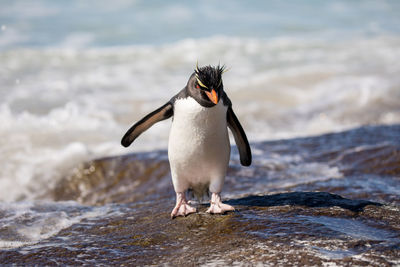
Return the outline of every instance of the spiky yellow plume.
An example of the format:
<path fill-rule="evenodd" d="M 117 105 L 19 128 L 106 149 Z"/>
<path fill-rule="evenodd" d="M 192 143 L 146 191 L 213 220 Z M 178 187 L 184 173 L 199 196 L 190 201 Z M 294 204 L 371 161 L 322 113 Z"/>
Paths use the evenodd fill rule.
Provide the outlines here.
<path fill-rule="evenodd" d="M 199 85 L 204 88 L 209 88 L 203 84 L 197 75 L 196 74 L 196 78 Z"/>

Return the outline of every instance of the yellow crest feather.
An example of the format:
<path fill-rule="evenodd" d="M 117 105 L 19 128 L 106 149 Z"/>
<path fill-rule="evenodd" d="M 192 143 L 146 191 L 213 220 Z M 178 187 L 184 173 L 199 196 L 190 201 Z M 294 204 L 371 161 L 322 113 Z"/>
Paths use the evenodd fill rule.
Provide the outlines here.
<path fill-rule="evenodd" d="M 196 74 L 196 78 L 198 83 L 201 87 L 208 88 L 208 87 L 203 84 L 197 75 Z"/>

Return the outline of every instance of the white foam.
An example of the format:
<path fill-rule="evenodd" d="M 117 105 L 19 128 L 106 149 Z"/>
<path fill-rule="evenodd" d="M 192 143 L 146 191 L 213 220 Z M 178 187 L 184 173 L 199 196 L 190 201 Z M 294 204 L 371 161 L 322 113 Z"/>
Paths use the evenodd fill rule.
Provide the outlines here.
<path fill-rule="evenodd" d="M 118 151 L 119 146 L 115 143 L 108 145 L 112 132 L 116 127 L 112 125 L 112 120 L 109 121 L 94 114 L 90 116 L 90 111 L 85 111 L 73 105 L 68 105 L 64 108 L 54 110 L 45 116 L 38 116 L 25 112 L 21 114 L 15 115 L 5 106 L 1 107 L 0 118 L 2 122 L 0 126 L 0 161 L 4 164 L 0 171 L 0 201 L 13 201 L 17 199 L 34 198 L 45 193 L 55 185 L 60 178 L 78 164 L 89 159 L 97 153 L 97 148 L 106 154 Z M 113 147 L 118 148 L 113 151 Z"/>
<path fill-rule="evenodd" d="M 120 147 L 120 138 L 132 124 L 167 101 L 185 85 L 198 59 L 200 65 L 224 63 L 231 68 L 224 76 L 224 87 L 233 102 L 234 109 L 251 141 L 286 138 L 320 134 L 373 123 L 400 123 L 400 94 L 398 89 L 400 65 L 395 59 L 400 57 L 400 39 L 396 36 L 391 36 L 331 42 L 317 39 L 281 38 L 267 40 L 218 36 L 204 39 L 188 39 L 165 45 L 75 49 L 71 48 L 15 49 L 0 52 L 0 60 L 3 66 L 0 70 L 0 128 L 0 163 L 0 201 L 12 201 L 18 199 L 34 199 L 46 192 L 70 169 L 79 162 L 101 156 L 167 147 L 170 122 L 163 122 L 155 126 L 138 138 L 130 149 Z M 77 46 L 86 45 L 90 38 L 84 34 L 71 39 Z M 308 166 L 338 176 L 334 171 L 321 166 Z"/>
<path fill-rule="evenodd" d="M 6 249 L 19 247 L 28 245 L 32 245 L 56 235 L 60 231 L 80 222 L 85 219 L 89 220 L 110 215 L 112 211 L 109 206 L 95 207 L 85 207 L 73 202 L 59 202 L 55 203 L 37 202 L 16 202 L 12 203 L 0 203 L 0 214 L 2 214 L 0 221 L 0 249 Z"/>

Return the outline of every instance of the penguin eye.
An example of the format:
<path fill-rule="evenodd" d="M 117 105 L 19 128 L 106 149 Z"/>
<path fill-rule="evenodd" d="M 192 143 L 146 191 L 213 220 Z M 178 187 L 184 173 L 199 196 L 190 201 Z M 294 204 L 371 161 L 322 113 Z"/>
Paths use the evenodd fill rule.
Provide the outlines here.
<path fill-rule="evenodd" d="M 201 85 L 197 84 L 196 87 L 198 89 L 206 90 L 207 88 Z"/>
<path fill-rule="evenodd" d="M 196 87 L 199 89 L 200 88 L 204 90 L 205 89 L 207 89 L 207 85 L 206 87 L 196 75 L 197 85 Z"/>

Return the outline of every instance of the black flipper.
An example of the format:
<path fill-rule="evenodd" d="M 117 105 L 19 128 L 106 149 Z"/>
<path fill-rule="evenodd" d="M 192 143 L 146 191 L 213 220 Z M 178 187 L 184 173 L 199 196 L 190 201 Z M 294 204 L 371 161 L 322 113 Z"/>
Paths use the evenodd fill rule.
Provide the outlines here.
<path fill-rule="evenodd" d="M 163 120 L 170 118 L 173 114 L 173 107 L 172 103 L 169 102 L 167 103 L 156 110 L 147 115 L 131 127 L 122 138 L 121 143 L 124 147 L 128 147 L 138 136 L 149 128 L 156 123 Z"/>
<path fill-rule="evenodd" d="M 235 141 L 239 151 L 240 157 L 240 161 L 243 166 L 248 166 L 251 164 L 252 158 L 250 146 L 247 139 L 246 135 L 239 121 L 233 111 L 232 107 L 230 105 L 227 112 L 227 120 L 228 126 L 233 134 Z"/>

